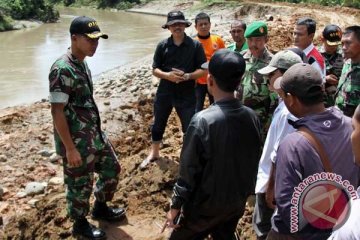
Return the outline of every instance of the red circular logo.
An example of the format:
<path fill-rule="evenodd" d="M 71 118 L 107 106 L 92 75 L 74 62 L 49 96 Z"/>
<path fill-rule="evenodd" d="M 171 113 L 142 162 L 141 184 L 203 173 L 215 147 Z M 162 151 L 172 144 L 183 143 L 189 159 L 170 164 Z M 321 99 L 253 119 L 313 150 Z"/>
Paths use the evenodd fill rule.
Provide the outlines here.
<path fill-rule="evenodd" d="M 345 189 L 344 189 L 339 185 L 333 182 L 324 181 L 318 182 L 309 186 L 302 196 L 301 203 L 301 209 L 303 217 L 314 227 L 321 229 L 336 229 L 343 225 L 346 221 L 349 215 L 351 206 L 350 203 L 350 199 Z"/>

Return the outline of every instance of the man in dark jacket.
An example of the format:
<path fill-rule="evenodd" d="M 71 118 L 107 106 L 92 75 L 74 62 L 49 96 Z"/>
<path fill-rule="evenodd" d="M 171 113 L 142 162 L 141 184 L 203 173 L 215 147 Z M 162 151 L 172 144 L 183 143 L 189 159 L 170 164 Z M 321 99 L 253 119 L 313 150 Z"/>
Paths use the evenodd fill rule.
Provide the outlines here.
<path fill-rule="evenodd" d="M 233 92 L 239 84 L 245 69 L 245 61 L 241 55 L 227 49 L 221 49 L 214 54 L 209 63 L 201 66 L 208 69 L 207 83 L 209 91 L 214 97 L 215 103 L 208 108 L 196 114 L 192 119 L 188 128 L 181 154 L 180 175 L 174 187 L 172 201 L 165 226 L 177 228 L 171 234 L 170 239 L 202 239 L 211 233 L 213 239 L 232 239 L 239 219 L 243 214 L 247 197 L 254 190 L 254 186 L 260 152 L 261 139 L 260 130 L 260 123 L 254 111 L 247 107 L 242 105 L 240 101 L 234 98 Z M 173 222 L 181 211 L 182 223 Z"/>
<path fill-rule="evenodd" d="M 287 135 L 280 144 L 277 152 L 275 182 L 275 192 L 276 210 L 273 216 L 272 229 L 268 235 L 267 239 L 292 239 L 296 237 L 309 240 L 327 239 L 332 231 L 341 225 L 346 219 L 346 211 L 350 211 L 349 199 L 357 198 L 356 191 L 360 177 L 360 169 L 354 162 L 354 156 L 352 152 L 350 138 L 352 132 L 351 119 L 345 116 L 341 111 L 334 107 L 326 109 L 323 102 L 323 83 L 320 73 L 310 65 L 302 63 L 298 63 L 289 68 L 282 77 L 277 79 L 274 84 L 289 111 L 300 120 L 292 123 L 293 127 L 299 130 Z M 306 129 L 314 135 L 323 151 L 316 149 L 316 144 L 312 143 L 304 132 Z M 327 156 L 328 160 L 322 156 L 322 152 Z"/>

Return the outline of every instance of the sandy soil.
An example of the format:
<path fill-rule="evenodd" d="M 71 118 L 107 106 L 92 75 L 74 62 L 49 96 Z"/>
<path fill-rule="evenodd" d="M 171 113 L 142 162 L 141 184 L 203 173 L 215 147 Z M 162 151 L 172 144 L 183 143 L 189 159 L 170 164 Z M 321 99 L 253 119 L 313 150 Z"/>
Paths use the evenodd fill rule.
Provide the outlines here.
<path fill-rule="evenodd" d="M 101 74 L 95 87 L 95 94 L 101 113 L 103 127 L 113 143 L 119 158 L 122 168 L 121 180 L 112 204 L 127 208 L 127 220 L 117 224 L 111 224 L 104 222 L 92 222 L 104 228 L 108 235 L 108 239 L 139 240 L 164 240 L 170 231 L 160 234 L 160 227 L 163 223 L 165 214 L 168 209 L 172 186 L 177 175 L 182 138 L 179 121 L 173 112 L 166 131 L 161 152 L 163 157 L 150 164 L 146 170 L 140 170 L 138 166 L 146 155 L 149 145 L 150 134 L 149 127 L 152 121 L 152 102 L 158 81 L 151 74 L 151 55 L 135 63 Z M 62 178 L 61 160 L 53 156 L 53 129 L 48 102 L 38 102 L 31 105 L 0 109 L 0 238 L 7 239 L 72 239 L 71 234 L 72 224 L 66 216 L 64 188 L 61 183 L 53 180 Z M 165 15 L 170 9 L 182 9 L 191 20 L 201 10 L 211 14 L 214 32 L 223 36 L 226 42 L 230 42 L 229 26 L 232 19 L 244 19 L 248 22 L 257 19 L 266 20 L 271 14 L 275 20 L 269 22 L 269 49 L 274 52 L 291 45 L 293 24 L 297 18 L 307 15 L 316 19 L 320 30 L 328 23 L 336 23 L 342 27 L 359 23 L 359 11 L 351 9 L 322 7 L 310 5 L 299 5 L 232 1 L 226 4 L 213 4 L 205 8 L 199 1 L 172 1 L 160 0 L 139 6 L 135 9 Z M 238 230 L 242 239 L 255 239 L 251 224 L 252 207 L 248 206 L 244 216 L 239 223 Z M 48 183 L 44 193 L 31 196 L 22 194 L 27 183 L 34 181 Z"/>

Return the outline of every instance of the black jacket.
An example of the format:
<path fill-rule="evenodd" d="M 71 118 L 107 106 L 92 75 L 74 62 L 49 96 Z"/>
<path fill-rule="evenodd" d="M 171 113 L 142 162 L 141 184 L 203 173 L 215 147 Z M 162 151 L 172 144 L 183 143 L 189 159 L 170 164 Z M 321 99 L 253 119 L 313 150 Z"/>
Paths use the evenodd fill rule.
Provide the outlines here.
<path fill-rule="evenodd" d="M 199 214 L 207 216 L 214 216 L 221 213 L 242 208 L 241 203 L 244 203 L 244 199 L 254 190 L 261 145 L 260 123 L 254 111 L 249 108 L 242 105 L 239 100 L 231 99 L 231 100 L 216 102 L 207 109 L 196 114 L 192 119 L 190 124 L 184 141 L 184 145 L 181 153 L 180 174 L 179 178 L 174 187 L 174 194 L 172 200 L 172 208 L 179 209 L 182 205 L 185 211 L 196 212 Z"/>

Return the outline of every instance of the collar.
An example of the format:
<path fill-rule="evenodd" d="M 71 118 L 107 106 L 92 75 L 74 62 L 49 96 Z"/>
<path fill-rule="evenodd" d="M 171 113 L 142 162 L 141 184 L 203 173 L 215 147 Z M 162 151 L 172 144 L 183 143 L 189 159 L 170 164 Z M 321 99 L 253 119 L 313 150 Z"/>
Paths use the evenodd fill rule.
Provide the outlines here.
<path fill-rule="evenodd" d="M 200 40 L 201 39 L 206 39 L 210 38 L 210 33 L 206 36 L 200 36 L 198 33 L 197 36 Z"/>
<path fill-rule="evenodd" d="M 79 61 L 73 54 L 72 55 L 71 48 L 69 47 L 66 54 L 70 60 L 72 62 L 76 64 L 80 64 L 83 62 Z"/>
<path fill-rule="evenodd" d="M 187 45 L 189 44 L 189 41 L 191 41 L 191 37 L 189 40 L 189 38 L 186 34 L 185 32 L 184 35 L 184 39 L 182 43 L 181 42 L 180 46 L 184 44 Z M 169 45 L 173 45 L 177 46 L 174 44 L 173 36 L 171 35 L 168 39 L 168 43 Z"/>
<path fill-rule="evenodd" d="M 303 50 L 303 52 L 306 54 L 304 55 L 308 55 L 313 48 L 314 48 L 314 44 L 312 42 L 308 47 Z"/>

